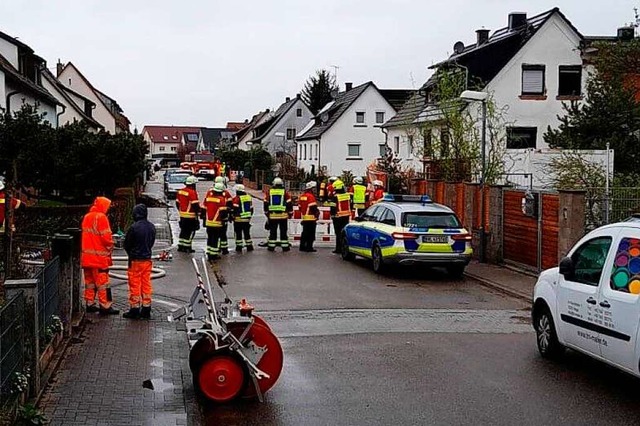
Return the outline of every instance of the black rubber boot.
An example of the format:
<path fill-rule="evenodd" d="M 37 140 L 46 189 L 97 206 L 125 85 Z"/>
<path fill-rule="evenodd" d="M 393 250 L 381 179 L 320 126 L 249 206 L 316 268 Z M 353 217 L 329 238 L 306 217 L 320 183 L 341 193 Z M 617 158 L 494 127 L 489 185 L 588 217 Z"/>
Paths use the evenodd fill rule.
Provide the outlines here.
<path fill-rule="evenodd" d="M 141 309 L 140 314 L 140 318 L 143 319 L 150 319 L 151 317 L 151 308 L 150 306 L 144 307 L 144 305 Z"/>
<path fill-rule="evenodd" d="M 254 249 L 253 245 L 248 245 L 247 248 L 248 253 L 249 251 L 253 251 Z"/>
<path fill-rule="evenodd" d="M 129 311 L 124 313 L 123 316 L 123 318 L 132 319 L 136 319 L 140 318 L 140 309 L 138 308 L 130 308 L 130 310 Z"/>
<path fill-rule="evenodd" d="M 103 315 L 116 315 L 120 313 L 120 311 L 112 307 L 110 307 L 107 309 L 101 307 L 99 311 L 100 314 Z"/>
<path fill-rule="evenodd" d="M 236 247 L 235 251 L 238 252 L 242 252 L 243 250 L 243 248 L 241 247 Z"/>
<path fill-rule="evenodd" d="M 86 307 L 86 312 L 89 313 L 95 313 L 99 311 L 99 310 L 98 306 L 94 305 L 90 305 Z"/>

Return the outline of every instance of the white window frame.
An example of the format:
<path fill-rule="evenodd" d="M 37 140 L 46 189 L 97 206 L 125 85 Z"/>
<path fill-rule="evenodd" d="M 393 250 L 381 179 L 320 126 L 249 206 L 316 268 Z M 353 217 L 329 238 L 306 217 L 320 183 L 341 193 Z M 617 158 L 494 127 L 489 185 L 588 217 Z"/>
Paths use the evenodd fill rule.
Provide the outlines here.
<path fill-rule="evenodd" d="M 302 108 L 297 108 L 296 112 L 296 116 L 299 117 L 303 117 L 303 113 Z"/>
<path fill-rule="evenodd" d="M 316 143 L 315 146 L 315 158 L 313 159 L 318 160 L 319 147 L 319 143 Z"/>
<path fill-rule="evenodd" d="M 303 160 L 307 161 L 307 145 L 309 144 L 305 143 L 303 147 Z"/>
<path fill-rule="evenodd" d="M 171 151 L 174 152 L 178 151 L 177 150 L 177 147 L 173 146 L 172 148 L 171 146 Z"/>
<path fill-rule="evenodd" d="M 355 124 L 358 125 L 366 125 L 366 112 L 364 111 L 356 111 L 356 115 Z M 360 116 L 361 118 L 362 116 L 362 121 L 358 121 Z"/>
<path fill-rule="evenodd" d="M 398 136 L 394 136 L 394 144 L 393 151 L 396 156 L 399 154 L 400 148 L 400 137 Z"/>
<path fill-rule="evenodd" d="M 385 156 L 386 154 L 386 144 L 379 144 L 379 158 L 381 158 Z"/>
<path fill-rule="evenodd" d="M 546 90 L 545 77 L 546 79 L 546 68 L 544 65 L 532 64 L 522 64 L 522 81 L 521 94 L 524 96 L 541 96 L 545 94 Z"/>
<path fill-rule="evenodd" d="M 361 150 L 362 146 L 361 143 L 352 142 L 347 144 L 347 158 L 358 159 L 363 158 L 361 157 L 362 153 Z M 351 155 L 350 150 L 351 147 L 357 147 L 357 155 Z"/>
<path fill-rule="evenodd" d="M 294 140 L 296 136 L 296 128 L 287 128 L 286 131 L 286 139 L 289 140 Z"/>
<path fill-rule="evenodd" d="M 385 112 L 383 111 L 376 111 L 375 114 L 375 123 L 378 124 L 384 124 L 385 120 Z M 383 115 L 381 116 L 382 120 L 380 121 L 378 121 L 379 114 Z"/>
<path fill-rule="evenodd" d="M 159 146 L 158 149 L 158 151 L 165 151 L 165 148 L 167 147 L 163 146 Z"/>

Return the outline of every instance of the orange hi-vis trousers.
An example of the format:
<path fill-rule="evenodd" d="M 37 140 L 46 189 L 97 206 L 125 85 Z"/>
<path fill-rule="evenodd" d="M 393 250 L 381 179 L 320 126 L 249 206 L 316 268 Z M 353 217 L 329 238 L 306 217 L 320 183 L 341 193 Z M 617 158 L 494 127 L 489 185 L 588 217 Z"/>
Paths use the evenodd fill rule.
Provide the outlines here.
<path fill-rule="evenodd" d="M 128 270 L 129 296 L 129 303 L 131 308 L 139 308 L 142 303 L 142 307 L 151 307 L 152 286 L 151 279 L 152 260 L 131 260 Z"/>
<path fill-rule="evenodd" d="M 108 309 L 111 307 L 112 303 L 111 289 L 109 287 L 109 280 L 108 269 L 91 268 L 83 267 L 85 286 L 84 296 L 87 307 L 95 305 L 95 299 L 97 294 L 100 307 L 104 309 Z"/>

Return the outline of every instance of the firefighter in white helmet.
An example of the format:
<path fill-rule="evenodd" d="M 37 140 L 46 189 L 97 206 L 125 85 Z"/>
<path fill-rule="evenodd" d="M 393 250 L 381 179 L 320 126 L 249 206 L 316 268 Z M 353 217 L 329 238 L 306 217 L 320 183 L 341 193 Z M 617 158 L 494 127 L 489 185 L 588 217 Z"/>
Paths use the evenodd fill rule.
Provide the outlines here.
<path fill-rule="evenodd" d="M 298 203 L 301 215 L 302 232 L 300 240 L 300 251 L 305 252 L 313 252 L 317 251 L 313 247 L 313 243 L 315 239 L 316 225 L 319 215 L 319 211 L 314 193 L 314 191 L 317 185 L 315 181 L 311 181 L 305 184 L 305 191 L 299 198 Z"/>

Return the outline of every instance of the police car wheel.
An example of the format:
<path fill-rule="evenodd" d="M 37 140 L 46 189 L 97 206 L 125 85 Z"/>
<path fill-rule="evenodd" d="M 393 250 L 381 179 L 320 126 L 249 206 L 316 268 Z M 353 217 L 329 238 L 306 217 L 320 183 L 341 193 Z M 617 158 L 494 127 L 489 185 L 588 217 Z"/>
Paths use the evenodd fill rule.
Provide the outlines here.
<path fill-rule="evenodd" d="M 342 259 L 346 261 L 350 261 L 354 259 L 355 258 L 354 254 L 349 251 L 348 241 L 347 237 L 344 233 L 342 236 L 342 240 L 341 255 Z"/>
<path fill-rule="evenodd" d="M 378 273 L 382 273 L 384 271 L 384 267 L 385 267 L 381 250 L 380 246 L 376 243 L 373 247 L 372 250 L 372 265 L 374 272 Z"/>
<path fill-rule="evenodd" d="M 553 319 L 547 307 L 542 307 L 535 317 L 535 327 L 538 350 L 542 357 L 552 359 L 558 357 L 563 351 L 563 347 L 559 342 L 556 333 Z"/>

